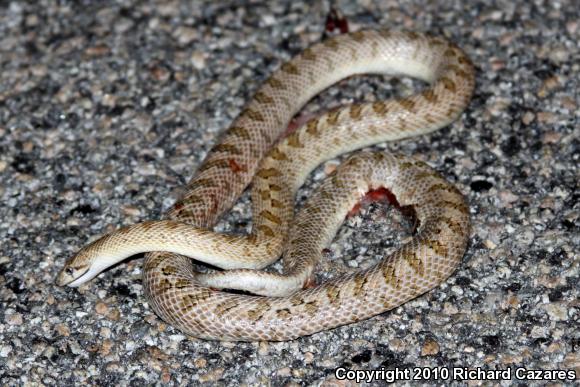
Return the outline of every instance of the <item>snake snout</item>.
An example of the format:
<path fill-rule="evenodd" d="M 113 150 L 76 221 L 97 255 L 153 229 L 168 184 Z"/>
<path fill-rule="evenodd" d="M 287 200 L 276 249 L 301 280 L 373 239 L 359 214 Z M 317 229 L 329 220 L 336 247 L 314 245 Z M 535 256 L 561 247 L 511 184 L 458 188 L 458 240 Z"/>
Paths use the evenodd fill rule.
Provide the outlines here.
<path fill-rule="evenodd" d="M 74 280 L 71 269 L 70 267 L 66 267 L 60 271 L 54 283 L 58 286 L 65 286 Z"/>

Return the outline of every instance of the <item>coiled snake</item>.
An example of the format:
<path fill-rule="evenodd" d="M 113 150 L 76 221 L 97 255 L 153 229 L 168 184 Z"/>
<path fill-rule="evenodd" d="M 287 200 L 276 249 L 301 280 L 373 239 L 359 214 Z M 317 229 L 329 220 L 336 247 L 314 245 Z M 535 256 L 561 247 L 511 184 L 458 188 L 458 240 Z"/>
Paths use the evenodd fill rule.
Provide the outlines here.
<path fill-rule="evenodd" d="M 206 339 L 227 340 L 287 340 L 368 318 L 393 308 L 437 286 L 453 272 L 463 256 L 469 233 L 468 209 L 460 192 L 423 163 L 400 155 L 366 152 L 354 155 L 323 183 L 294 219 L 294 194 L 309 172 L 323 161 L 349 151 L 373 144 L 428 133 L 449 124 L 459 116 L 469 102 L 474 86 L 474 70 L 469 60 L 460 49 L 441 38 L 419 33 L 384 30 L 369 30 L 336 36 L 309 48 L 282 66 L 265 83 L 208 155 L 187 187 L 187 192 L 167 214 L 168 220 L 149 221 L 120 229 L 86 246 L 67 262 L 57 279 L 57 285 L 79 286 L 108 267 L 134 254 L 147 252 L 144 265 L 143 284 L 149 304 L 164 320 L 187 334 Z M 316 263 L 348 212 L 364 193 L 380 187 L 388 188 L 401 206 L 413 206 L 419 226 L 412 239 L 371 268 L 341 276 L 314 287 L 303 288 L 309 281 Z M 312 120 L 271 148 L 297 111 L 314 95 L 343 78 L 363 72 L 411 76 L 428 82 L 430 87 L 407 98 L 352 105 L 328 112 Z M 215 233 L 209 230 L 252 180 L 253 229 L 249 235 L 230 235 Z M 183 255 L 229 270 L 208 274 L 195 273 L 190 258 Z M 284 254 L 285 276 L 258 271 Z M 224 288 L 246 290 L 257 295 L 237 294 L 220 290 Z"/>

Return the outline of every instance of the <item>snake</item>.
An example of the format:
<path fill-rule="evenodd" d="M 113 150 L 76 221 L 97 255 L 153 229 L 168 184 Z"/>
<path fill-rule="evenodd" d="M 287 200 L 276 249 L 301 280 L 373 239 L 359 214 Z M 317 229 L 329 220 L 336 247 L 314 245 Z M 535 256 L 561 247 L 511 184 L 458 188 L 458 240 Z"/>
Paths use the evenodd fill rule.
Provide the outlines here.
<path fill-rule="evenodd" d="M 90 243 L 68 259 L 56 279 L 57 285 L 78 287 L 111 266 L 135 254 L 145 253 L 142 284 L 150 308 L 163 320 L 189 336 L 210 340 L 237 341 L 284 341 L 364 320 L 392 309 L 440 285 L 458 268 L 467 247 L 470 229 L 469 208 L 459 190 L 423 161 L 402 154 L 365 150 L 354 153 L 321 183 L 298 213 L 294 213 L 295 194 L 310 172 L 324 161 L 374 144 L 427 134 L 453 123 L 467 107 L 474 89 L 474 67 L 465 53 L 447 39 L 426 33 L 385 29 L 368 29 L 335 36 L 307 48 L 275 71 L 262 85 L 210 151 L 187 186 L 185 193 L 160 220 L 151 220 L 121 228 Z M 313 280 L 315 269 L 344 219 L 368 191 L 385 190 L 398 208 L 412 210 L 416 224 L 411 236 L 374 265 L 357 271 L 347 272 L 316 285 Z M 360 74 L 406 76 L 424 81 L 428 85 L 411 96 L 346 105 L 311 118 L 298 129 L 280 138 L 297 112 L 318 93 L 345 78 Z M 212 231 L 219 218 L 228 211 L 251 182 L 252 228 L 248 234 L 229 234 Z M 191 258 L 219 269 L 202 273 L 195 269 Z M 283 273 L 262 270 L 283 256 Z"/>

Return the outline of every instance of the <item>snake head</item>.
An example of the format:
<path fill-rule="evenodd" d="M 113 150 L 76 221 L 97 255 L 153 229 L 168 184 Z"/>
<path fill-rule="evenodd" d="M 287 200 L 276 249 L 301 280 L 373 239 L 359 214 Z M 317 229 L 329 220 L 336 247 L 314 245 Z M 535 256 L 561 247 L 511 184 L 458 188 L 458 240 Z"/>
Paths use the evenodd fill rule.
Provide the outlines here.
<path fill-rule="evenodd" d="M 92 244 L 89 245 L 83 248 L 67 260 L 63 268 L 58 275 L 55 282 L 58 286 L 66 286 L 77 287 L 95 277 L 101 271 L 97 266 L 98 261 L 96 261 L 94 255 L 91 251 L 90 247 Z"/>
<path fill-rule="evenodd" d="M 90 266 L 87 264 L 75 265 L 74 258 L 71 262 L 67 262 L 64 268 L 60 272 L 57 277 L 55 283 L 59 286 L 64 286 L 68 285 L 74 287 L 78 286 L 86 281 L 82 277 L 89 272 Z"/>
<path fill-rule="evenodd" d="M 66 286 L 77 287 L 90 280 L 107 268 L 121 261 L 131 254 L 125 255 L 120 254 L 112 255 L 103 250 L 103 246 L 107 247 L 107 242 L 110 236 L 106 235 L 84 247 L 73 256 L 68 259 L 64 267 L 57 276 L 55 283 L 59 286 Z"/>

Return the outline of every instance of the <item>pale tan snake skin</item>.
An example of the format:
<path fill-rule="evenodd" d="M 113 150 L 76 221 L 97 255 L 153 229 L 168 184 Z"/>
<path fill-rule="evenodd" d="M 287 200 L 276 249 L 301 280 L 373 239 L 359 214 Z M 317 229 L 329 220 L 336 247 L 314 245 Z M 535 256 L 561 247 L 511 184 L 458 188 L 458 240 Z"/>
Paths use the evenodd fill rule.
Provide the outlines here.
<path fill-rule="evenodd" d="M 393 308 L 437 286 L 453 272 L 463 256 L 469 233 L 468 209 L 460 193 L 425 164 L 403 156 L 366 152 L 353 156 L 325 181 L 294 219 L 293 206 L 295 193 L 309 172 L 323 161 L 349 151 L 373 144 L 431 132 L 454 121 L 468 104 L 474 87 L 474 72 L 471 63 L 461 50 L 443 39 L 419 33 L 369 30 L 340 35 L 313 46 L 285 64 L 269 78 L 209 154 L 189 184 L 187 193 L 168 213 L 169 221 L 151 221 L 120 229 L 88 245 L 66 263 L 57 280 L 57 284 L 77 286 L 89 280 L 108 267 L 136 253 L 148 252 L 144 265 L 143 284 L 149 304 L 160 317 L 187 334 L 206 339 L 227 340 L 287 340 L 368 318 Z M 400 206 L 413 206 L 419 226 L 411 241 L 369 269 L 339 277 L 309 289 L 299 290 L 307 283 L 318 260 L 347 213 L 366 191 L 383 186 L 394 194 Z M 379 73 L 410 76 L 427 81 L 432 86 L 408 98 L 353 105 L 329 112 L 311 121 L 270 149 L 296 112 L 312 97 L 328 86 L 348 76 L 363 73 Z M 250 235 L 217 234 L 209 230 L 238 197 L 252 180 L 253 229 Z M 195 272 L 190 259 L 180 253 L 225 269 L 240 269 L 204 275 Z M 250 270 L 266 267 L 283 253 L 286 277 Z M 251 296 L 216 290 L 220 287 L 242 289 L 269 296 Z"/>

